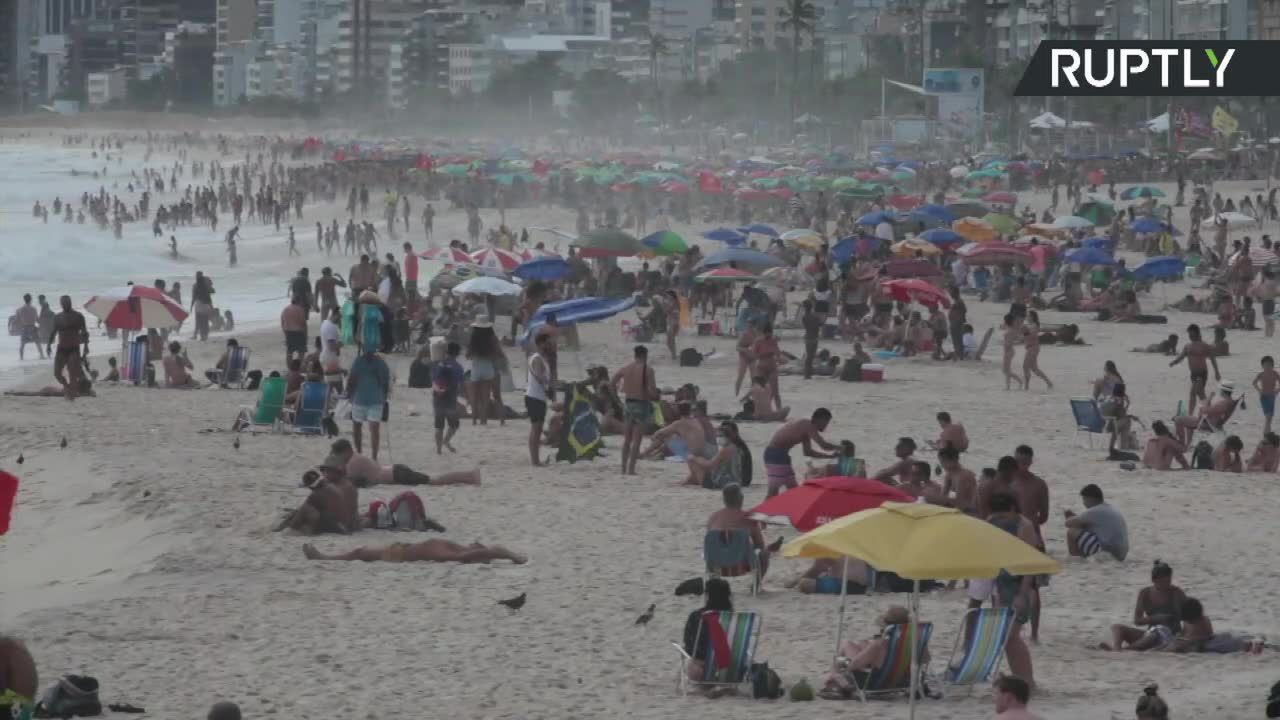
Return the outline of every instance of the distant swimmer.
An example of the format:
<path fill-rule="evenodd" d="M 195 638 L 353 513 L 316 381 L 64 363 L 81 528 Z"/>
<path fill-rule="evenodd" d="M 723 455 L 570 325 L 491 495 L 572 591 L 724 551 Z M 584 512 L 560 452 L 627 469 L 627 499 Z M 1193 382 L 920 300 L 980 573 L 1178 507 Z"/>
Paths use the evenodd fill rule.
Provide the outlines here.
<path fill-rule="evenodd" d="M 171 257 L 175 259 L 179 257 L 178 247 L 176 239 L 176 236 L 171 236 L 169 246 L 170 244 Z"/>

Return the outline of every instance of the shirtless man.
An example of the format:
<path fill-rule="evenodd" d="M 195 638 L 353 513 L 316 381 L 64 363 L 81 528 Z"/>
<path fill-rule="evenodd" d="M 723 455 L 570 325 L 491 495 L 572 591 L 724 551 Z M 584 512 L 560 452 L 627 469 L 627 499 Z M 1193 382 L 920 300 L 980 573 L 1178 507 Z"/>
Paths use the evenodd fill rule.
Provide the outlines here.
<path fill-rule="evenodd" d="M 743 398 L 744 406 L 742 418 L 766 422 L 785 421 L 790 411 L 790 407 L 775 407 L 774 395 L 767 378 L 763 376 L 754 376 L 747 395 Z"/>
<path fill-rule="evenodd" d="M 723 508 L 713 512 L 708 518 L 706 528 L 710 531 L 730 531 L 745 530 L 750 534 L 752 546 L 760 552 L 760 577 L 763 578 L 769 567 L 769 555 L 778 548 L 766 546 L 760 523 L 751 519 L 749 514 L 742 509 L 744 501 L 742 488 L 737 483 L 729 483 L 722 488 Z"/>
<path fill-rule="evenodd" d="M 969 447 L 969 441 L 965 428 L 961 424 L 953 422 L 948 412 L 939 412 L 936 417 L 941 429 L 938 440 L 928 442 L 930 449 L 938 450 L 948 447 L 952 447 L 961 453 L 966 452 Z"/>
<path fill-rule="evenodd" d="M 360 561 L 365 562 L 450 562 L 486 564 L 495 560 L 509 560 L 515 564 L 524 564 L 528 561 L 527 557 L 497 545 L 487 546 L 477 543 L 466 546 L 442 539 L 433 539 L 415 543 L 395 543 L 381 547 L 363 547 L 344 553 L 333 555 L 321 554 L 312 544 L 303 544 L 304 556 L 312 560 Z"/>
<path fill-rule="evenodd" d="M 1215 381 L 1221 381 L 1220 372 L 1211 346 L 1202 340 L 1199 325 L 1191 324 L 1187 330 L 1188 341 L 1184 346 L 1180 354 L 1169 364 L 1171 368 L 1186 359 L 1190 370 L 1190 388 L 1187 414 L 1191 416 L 1195 411 L 1197 400 L 1206 401 L 1206 387 L 1208 376 L 1208 365 L 1212 365 Z"/>
<path fill-rule="evenodd" d="M 190 371 L 193 367 L 192 363 L 178 341 L 174 341 L 169 344 L 168 349 L 170 354 L 162 360 L 166 388 L 189 389 L 199 387 L 199 382 L 191 376 Z"/>
<path fill-rule="evenodd" d="M 676 290 L 668 289 L 659 300 L 663 305 L 666 316 L 666 344 L 673 360 L 677 360 L 676 337 L 680 329 L 680 312 L 681 308 Z"/>
<path fill-rule="evenodd" d="M 622 474 L 636 475 L 635 465 L 640 453 L 643 436 L 653 420 L 652 401 L 659 399 L 654 371 L 647 363 L 647 348 L 639 344 L 634 350 L 634 361 L 620 369 L 611 379 L 611 385 L 616 391 L 620 385 L 624 403 L 624 439 L 622 453 Z"/>
<path fill-rule="evenodd" d="M 315 281 L 314 294 L 320 305 L 320 315 L 321 319 L 330 317 L 331 309 L 339 307 L 335 288 L 346 287 L 346 282 L 339 277 L 333 275 L 331 268 L 325 266 L 321 271 L 321 277 Z"/>
<path fill-rule="evenodd" d="M 1236 403 L 1233 397 L 1234 385 L 1231 381 L 1220 382 L 1219 389 L 1220 397 L 1206 403 L 1197 414 L 1184 415 L 1173 418 L 1174 428 L 1178 441 L 1187 446 L 1191 445 L 1194 433 L 1206 418 L 1211 426 L 1217 428 L 1221 427 L 1234 410 Z"/>
<path fill-rule="evenodd" d="M 992 690 L 996 712 L 995 720 L 1042 720 L 1039 716 L 1029 711 L 1027 707 L 1030 697 L 1030 686 L 1026 681 L 1018 677 L 1010 675 L 1003 675 L 995 681 Z"/>
<path fill-rule="evenodd" d="M 1147 441 L 1143 456 L 1143 463 L 1145 467 L 1156 470 L 1171 470 L 1174 461 L 1178 462 L 1182 469 L 1188 469 L 1189 465 L 1185 457 L 1186 448 L 1183 444 L 1173 437 L 1168 428 L 1162 421 L 1153 421 L 1151 429 L 1155 436 Z"/>
<path fill-rule="evenodd" d="M 301 299 L 295 298 L 281 311 L 280 322 L 286 348 L 285 367 L 289 364 L 290 360 L 304 356 L 307 352 L 308 311 L 306 306 Z"/>
<path fill-rule="evenodd" d="M 382 484 L 405 485 L 411 486 L 418 485 L 481 485 L 481 475 L 479 469 L 433 476 L 418 472 L 400 464 L 382 465 L 356 452 L 350 440 L 340 439 L 331 444 L 330 455 L 322 467 L 327 472 L 331 470 L 341 470 L 356 488 Z"/>
<path fill-rule="evenodd" d="M 283 518 L 273 529 L 277 531 L 288 528 L 307 535 L 326 533 L 348 534 L 358 530 L 363 526 L 358 507 L 358 491 L 346 476 L 345 468 L 327 463 L 318 470 L 310 470 L 303 474 L 302 484 L 311 491 L 303 504 Z"/>
<path fill-rule="evenodd" d="M 975 509 L 977 489 L 977 479 L 975 474 L 961 465 L 959 451 L 954 447 L 943 447 L 938 452 L 939 464 L 943 472 L 943 482 L 941 496 L 953 507 L 967 514 L 976 515 Z"/>
<path fill-rule="evenodd" d="M 358 264 L 351 267 L 347 276 L 349 286 L 354 297 L 358 297 L 361 291 L 376 288 L 376 271 L 367 254 L 362 254 Z"/>
<path fill-rule="evenodd" d="M 64 294 L 60 299 L 61 312 L 56 315 L 54 321 L 54 332 L 57 342 L 54 360 L 54 378 L 64 387 L 67 400 L 74 400 L 83 376 L 83 358 L 87 357 L 89 352 L 89 336 L 84 317 L 81 313 L 73 309 L 70 296 Z M 64 367 L 67 371 L 67 378 L 62 377 Z"/>
<path fill-rule="evenodd" d="M 1034 456 L 1033 449 L 1027 445 L 1019 445 L 1015 450 L 1014 456 L 1019 469 L 1014 475 L 1010 488 L 1018 501 L 1020 513 L 1032 522 L 1036 533 L 1036 547 L 1043 552 L 1045 548 L 1042 527 L 1049 518 L 1049 490 L 1045 481 L 1030 471 Z M 1047 584 L 1048 577 L 1038 577 L 1036 582 L 1032 584 L 1031 629 L 1031 642 L 1038 642 L 1040 613 L 1040 597 L 1037 589 L 1043 584 Z"/>
<path fill-rule="evenodd" d="M 998 493 L 1013 493 L 1012 483 L 1015 475 L 1019 469 L 1017 460 L 1012 456 L 1004 456 L 999 459 L 994 476 L 984 477 L 983 481 L 979 483 L 976 504 L 976 510 L 978 518 L 986 518 L 991 514 L 990 503 L 991 497 Z"/>
<path fill-rule="evenodd" d="M 887 484 L 907 484 L 910 480 L 911 466 L 915 461 L 913 454 L 916 449 L 916 442 L 910 437 L 900 437 L 895 447 L 895 456 L 899 459 L 888 467 L 874 474 L 871 478 Z"/>
<path fill-rule="evenodd" d="M 700 421 L 692 416 L 692 406 L 686 402 L 678 405 L 678 418 L 659 430 L 652 436 L 650 446 L 642 453 L 649 458 L 660 459 L 666 456 L 672 456 L 686 461 L 693 456 L 708 459 L 715 455 L 714 437 L 708 438 Z M 692 481 L 692 474 L 687 480 Z"/>
<path fill-rule="evenodd" d="M 821 435 L 827 428 L 832 418 L 831 412 L 825 408 L 815 410 L 809 419 L 799 419 L 788 422 L 776 431 L 764 451 L 763 457 L 768 483 L 767 497 L 772 497 L 784 489 L 797 487 L 795 472 L 791 462 L 790 450 L 797 445 L 801 445 L 805 456 L 810 458 L 831 459 L 836 457 L 837 446 L 826 441 Z M 827 452 L 816 452 L 813 448 L 814 443 Z"/>
<path fill-rule="evenodd" d="M 939 503 L 943 498 L 943 492 L 941 487 L 931 479 L 931 466 L 926 462 L 913 460 L 910 464 L 908 480 L 899 485 L 900 489 L 918 498 L 923 498 L 926 502 Z"/>
<path fill-rule="evenodd" d="M 39 312 L 32 304 L 32 298 L 31 294 L 24 294 L 23 299 L 23 305 L 14 313 L 20 337 L 19 356 L 20 360 L 24 359 L 25 345 L 34 344 L 41 360 L 45 357 L 44 347 L 40 341 L 40 335 L 38 325 Z"/>

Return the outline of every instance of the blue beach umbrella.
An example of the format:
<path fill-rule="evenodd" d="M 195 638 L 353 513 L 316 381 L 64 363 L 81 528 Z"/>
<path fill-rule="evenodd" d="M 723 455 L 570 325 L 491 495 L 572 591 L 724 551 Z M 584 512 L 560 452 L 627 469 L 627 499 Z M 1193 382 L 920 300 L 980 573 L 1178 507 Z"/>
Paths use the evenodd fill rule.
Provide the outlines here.
<path fill-rule="evenodd" d="M 921 233 L 919 237 L 939 247 L 956 244 L 961 244 L 967 242 L 962 236 L 952 230 L 945 228 L 935 228 Z"/>
<path fill-rule="evenodd" d="M 856 224 L 861 225 L 877 225 L 883 222 L 888 222 L 892 223 L 897 221 L 898 217 L 894 214 L 886 211 L 876 211 L 864 215 L 857 219 Z"/>
<path fill-rule="evenodd" d="M 1183 278 L 1185 272 L 1185 263 L 1182 259 L 1171 256 L 1152 257 L 1130 273 L 1135 279 L 1144 280 L 1167 280 Z"/>
<path fill-rule="evenodd" d="M 701 233 L 703 238 L 719 241 L 731 245 L 737 245 L 744 244 L 748 241 L 745 235 L 733 229 L 721 227 Z"/>
<path fill-rule="evenodd" d="M 779 237 L 778 231 L 771 226 L 757 223 L 738 228 L 737 231 L 743 235 L 752 234 L 757 234 L 769 237 Z"/>
<path fill-rule="evenodd" d="M 1065 253 L 1064 258 L 1069 262 L 1076 263 L 1082 265 L 1092 265 L 1109 266 L 1117 264 L 1117 261 L 1107 252 L 1101 248 L 1089 247 L 1081 247 Z"/>
<path fill-rule="evenodd" d="M 567 276 L 571 270 L 567 261 L 557 257 L 544 257 L 524 262 L 516 267 L 511 274 L 515 277 L 527 280 L 555 281 L 560 280 Z"/>

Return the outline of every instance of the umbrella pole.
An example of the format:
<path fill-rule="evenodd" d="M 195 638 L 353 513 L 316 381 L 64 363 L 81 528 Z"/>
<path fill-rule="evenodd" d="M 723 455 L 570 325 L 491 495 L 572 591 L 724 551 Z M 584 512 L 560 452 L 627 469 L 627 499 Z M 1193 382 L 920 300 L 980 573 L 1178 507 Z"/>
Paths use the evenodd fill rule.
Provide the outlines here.
<path fill-rule="evenodd" d="M 835 651 L 833 657 L 833 667 L 840 654 L 847 597 L 847 582 L 848 556 L 844 557 L 841 579 L 841 600 L 838 623 L 838 627 L 835 646 Z"/>
<path fill-rule="evenodd" d="M 919 587 L 919 580 L 913 580 L 910 604 L 910 638 L 911 642 L 910 653 L 910 667 L 911 673 L 910 682 L 909 717 L 914 720 L 917 700 L 919 673 L 919 664 L 920 658 L 917 657 L 918 641 Z"/>

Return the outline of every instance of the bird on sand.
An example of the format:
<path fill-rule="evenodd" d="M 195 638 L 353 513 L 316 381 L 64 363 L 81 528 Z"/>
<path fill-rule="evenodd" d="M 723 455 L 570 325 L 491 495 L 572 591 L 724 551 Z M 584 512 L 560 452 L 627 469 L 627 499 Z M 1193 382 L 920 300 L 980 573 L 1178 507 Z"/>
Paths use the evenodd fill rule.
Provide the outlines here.
<path fill-rule="evenodd" d="M 233 444 L 233 448 L 237 450 L 239 450 L 241 446 L 239 437 L 238 436 L 234 439 Z"/>
<path fill-rule="evenodd" d="M 523 607 L 526 602 L 527 594 L 522 592 L 519 596 L 512 598 L 498 601 L 498 604 L 503 605 L 513 611 L 517 611 Z"/>
<path fill-rule="evenodd" d="M 653 619 L 656 607 L 656 604 L 651 604 L 646 611 L 637 618 L 634 625 L 641 626 L 646 626 Z"/>

